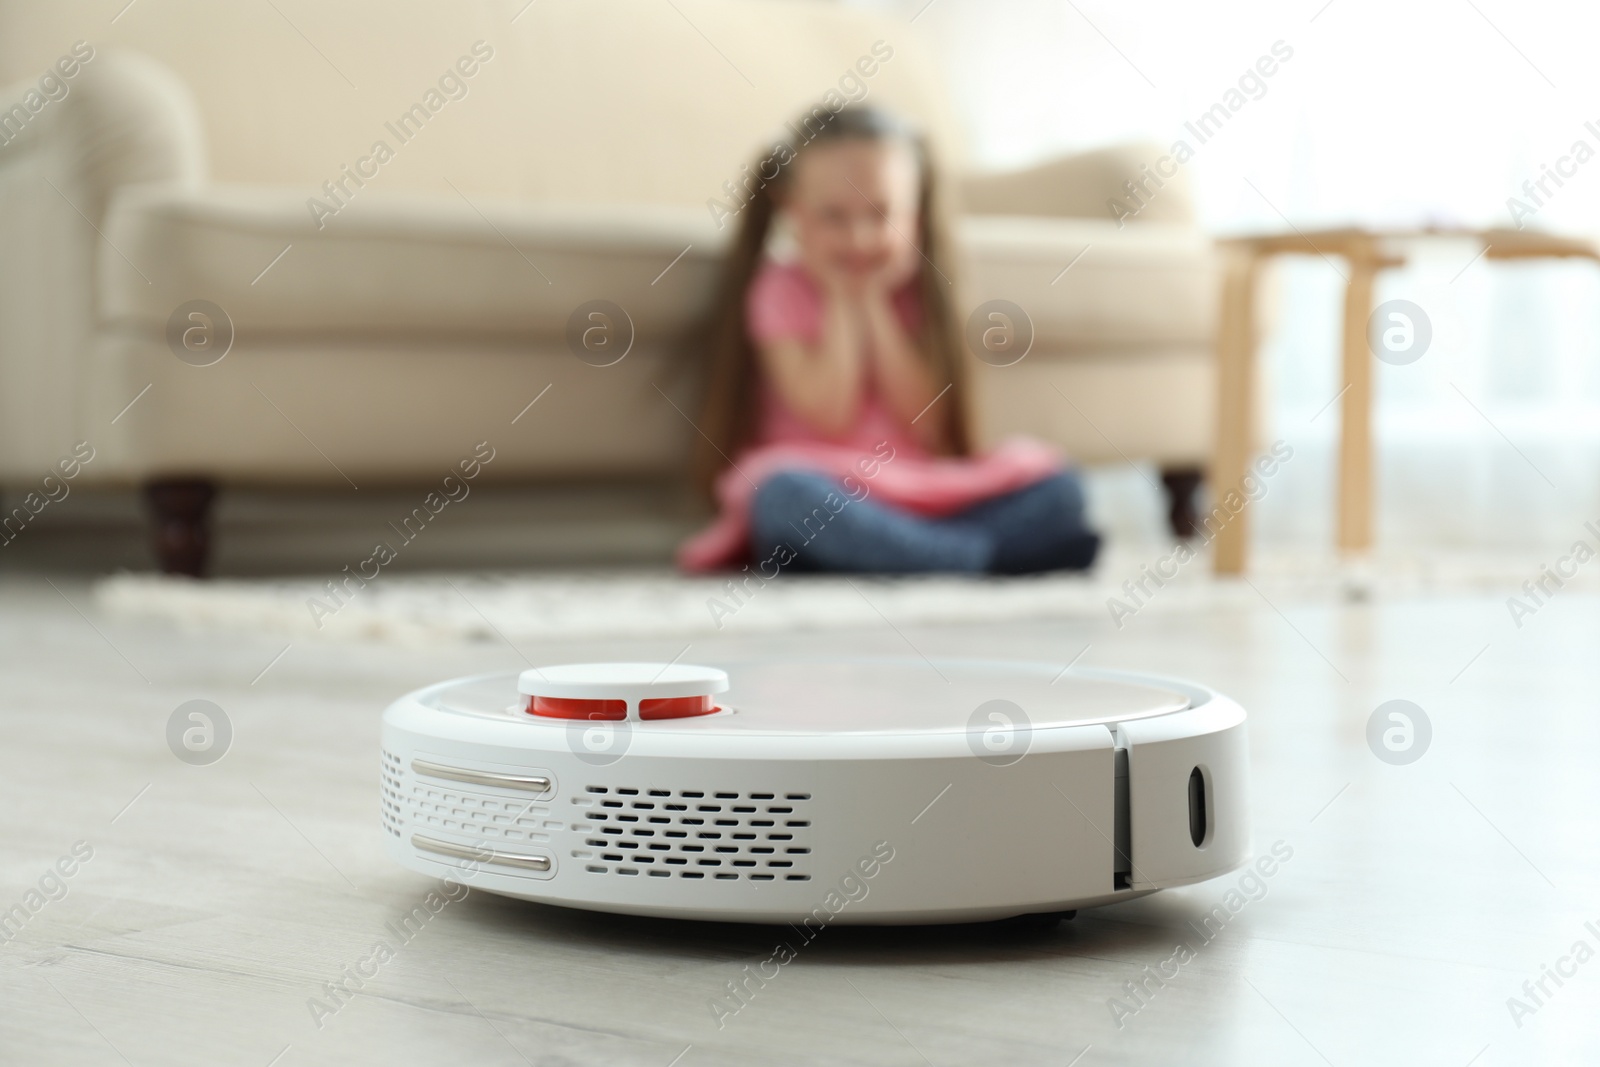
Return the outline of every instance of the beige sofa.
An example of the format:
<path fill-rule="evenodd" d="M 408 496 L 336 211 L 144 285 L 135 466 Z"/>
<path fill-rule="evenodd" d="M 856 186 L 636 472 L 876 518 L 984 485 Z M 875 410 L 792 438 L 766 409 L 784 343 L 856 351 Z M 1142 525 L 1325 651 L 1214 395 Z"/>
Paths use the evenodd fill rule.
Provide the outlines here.
<path fill-rule="evenodd" d="M 668 362 L 675 342 L 706 306 L 729 227 L 713 206 L 797 112 L 859 97 L 906 113 L 928 129 L 957 183 L 964 309 L 1000 297 L 1023 307 L 1036 331 L 1032 351 L 1013 367 L 976 367 L 981 436 L 1035 433 L 1087 462 L 1154 459 L 1181 489 L 1206 460 L 1211 442 L 1213 265 L 1210 242 L 1195 228 L 1183 177 L 1168 182 L 1135 219 L 1119 228 L 1105 205 L 1154 153 L 1137 145 L 1059 160 L 1016 174 L 971 173 L 938 78 L 911 27 L 831 5 L 773 0 L 506 0 L 348 0 L 241 5 L 161 0 L 90 23 L 71 5 L 0 3 L 0 311 L 0 481 L 9 511 L 83 441 L 94 455 L 75 472 L 82 483 L 144 485 L 157 516 L 157 552 L 166 570 L 197 571 L 204 562 L 205 511 L 214 486 L 434 484 L 486 440 L 495 452 L 483 479 L 676 478 L 684 472 L 697 407 L 695 374 Z M 623 307 L 634 334 L 627 356 L 609 367 L 575 357 L 566 340 L 573 310 L 598 298 Z M 223 322 L 186 313 L 197 299 L 221 309 Z"/>

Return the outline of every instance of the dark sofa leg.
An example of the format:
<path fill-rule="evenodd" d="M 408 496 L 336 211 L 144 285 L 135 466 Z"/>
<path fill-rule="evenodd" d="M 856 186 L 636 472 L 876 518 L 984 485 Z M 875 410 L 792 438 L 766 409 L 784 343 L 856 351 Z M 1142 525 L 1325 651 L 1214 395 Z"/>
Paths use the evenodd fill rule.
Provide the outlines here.
<path fill-rule="evenodd" d="M 209 480 L 197 478 L 155 479 L 144 486 L 144 497 L 153 522 L 153 547 L 161 573 L 203 577 L 210 549 L 210 509 L 216 494 L 216 485 Z"/>
<path fill-rule="evenodd" d="M 1160 475 L 1167 499 L 1169 524 L 1173 534 L 1182 539 L 1191 538 L 1197 531 L 1196 494 L 1203 481 L 1203 470 L 1197 467 L 1164 468 Z"/>

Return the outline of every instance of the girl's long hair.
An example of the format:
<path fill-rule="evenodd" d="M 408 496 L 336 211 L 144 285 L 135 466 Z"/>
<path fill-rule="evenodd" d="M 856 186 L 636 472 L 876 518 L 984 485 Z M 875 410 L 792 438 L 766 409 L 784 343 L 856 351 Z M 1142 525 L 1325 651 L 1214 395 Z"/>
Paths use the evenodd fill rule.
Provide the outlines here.
<path fill-rule="evenodd" d="M 780 196 L 788 183 L 797 158 L 813 146 L 849 139 L 904 141 L 916 155 L 920 181 L 918 244 L 924 261 L 917 277 L 922 317 L 917 343 L 941 389 L 949 382 L 949 392 L 936 403 L 943 408 L 945 431 L 940 451 L 952 455 L 967 455 L 972 449 L 966 366 L 955 305 L 955 264 L 937 170 L 924 137 L 885 111 L 866 107 L 849 107 L 832 114 L 812 114 L 790 128 L 810 135 L 803 143 L 788 146 L 792 154 L 771 180 L 761 181 L 772 160 L 763 159 L 752 169 L 757 185 L 742 208 L 738 231 L 729 251 L 710 316 L 698 337 L 705 356 L 706 388 L 693 471 L 697 486 L 709 494 L 716 476 L 727 467 L 755 430 L 757 357 L 746 326 L 746 294 L 762 260 Z"/>

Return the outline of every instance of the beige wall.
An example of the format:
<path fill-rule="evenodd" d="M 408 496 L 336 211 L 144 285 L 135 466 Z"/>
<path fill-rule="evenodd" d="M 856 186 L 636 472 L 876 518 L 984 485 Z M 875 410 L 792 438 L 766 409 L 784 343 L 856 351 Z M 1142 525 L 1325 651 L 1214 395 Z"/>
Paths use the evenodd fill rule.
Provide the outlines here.
<path fill-rule="evenodd" d="M 948 155 L 955 140 L 937 80 L 914 41 L 912 27 L 817 3 L 752 0 L 538 0 L 512 22 L 527 0 L 274 0 L 275 5 L 231 0 L 138 0 L 111 23 L 127 0 L 67 4 L 44 0 L 0 0 L 0 86 L 34 78 L 77 40 L 144 51 L 175 69 L 198 95 L 216 181 L 318 187 L 384 138 L 397 152 L 374 184 L 395 191 L 451 192 L 447 179 L 467 194 L 558 201 L 704 204 L 775 134 L 785 118 L 820 99 L 879 39 L 895 53 L 866 84 L 869 98 L 929 122 Z M 402 145 L 384 129 L 480 39 L 495 53 L 468 82 L 468 95 L 443 107 L 412 142 Z M 774 16 L 782 8 L 781 38 Z"/>

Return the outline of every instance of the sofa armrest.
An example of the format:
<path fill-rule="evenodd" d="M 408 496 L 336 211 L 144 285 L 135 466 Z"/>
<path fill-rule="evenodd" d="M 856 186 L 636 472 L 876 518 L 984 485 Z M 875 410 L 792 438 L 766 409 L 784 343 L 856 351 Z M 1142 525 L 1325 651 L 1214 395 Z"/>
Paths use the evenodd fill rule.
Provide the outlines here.
<path fill-rule="evenodd" d="M 974 307 L 989 300 L 1006 300 L 1023 309 L 1035 340 L 1029 361 L 1122 354 L 1133 358 L 1156 351 L 1209 352 L 1215 309 L 1216 266 L 1211 239 L 1192 225 L 1152 223 L 1120 227 L 1110 219 L 1053 218 L 969 215 L 959 221 L 956 231 L 962 253 L 968 304 Z"/>
<path fill-rule="evenodd" d="M 92 440 L 98 428 L 81 425 L 82 361 L 95 333 L 95 267 L 101 257 L 120 255 L 102 236 L 107 204 L 116 188 L 133 183 L 164 182 L 199 184 L 205 168 L 199 113 L 189 91 L 166 67 L 136 54 L 80 50 L 74 77 L 48 81 L 49 97 L 34 80 L 0 90 L 0 271 L 0 479 L 31 479 L 81 440 Z M 137 264 L 145 275 L 157 270 L 158 264 Z"/>
<path fill-rule="evenodd" d="M 1192 193 L 1186 168 L 1173 162 L 1167 150 L 1153 143 L 1136 142 L 1065 156 L 1019 170 L 968 174 L 960 183 L 962 207 L 971 214 L 1072 217 L 1118 220 L 1118 212 L 1112 210 L 1112 202 L 1119 201 L 1129 210 L 1125 221 L 1194 224 L 1195 218 Z M 1137 201 L 1124 183 L 1143 183 Z M 1170 170 L 1170 176 L 1157 173 Z"/>

